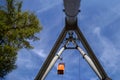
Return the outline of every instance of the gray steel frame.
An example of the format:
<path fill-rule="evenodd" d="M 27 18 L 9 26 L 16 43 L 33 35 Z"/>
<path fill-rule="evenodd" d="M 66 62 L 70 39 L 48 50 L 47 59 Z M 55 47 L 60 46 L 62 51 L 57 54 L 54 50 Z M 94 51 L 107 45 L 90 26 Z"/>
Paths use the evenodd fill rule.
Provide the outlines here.
<path fill-rule="evenodd" d="M 36 80 L 41 80 L 43 75 L 44 75 L 44 74 L 53 58 L 58 50 L 62 42 L 66 36 L 67 32 L 71 30 L 75 32 L 77 35 L 82 44 L 86 50 L 89 56 L 95 65 L 97 69 L 102 77 L 102 79 L 100 80 L 111 80 L 108 76 L 100 63 L 94 53 L 87 41 L 84 36 L 77 24 L 77 17 L 76 19 L 77 14 L 76 12 L 75 19 L 72 19 L 76 21 L 75 22 L 71 24 L 70 24 L 69 20 L 69 16 L 66 16 L 65 20 L 66 22 L 65 26 L 58 38 L 53 47 L 44 63 L 41 68 L 38 74 L 35 79 Z M 77 4 L 79 5 L 75 8 L 79 8 L 77 7 L 80 6 L 80 4 Z M 80 2 L 80 0 L 76 0 L 79 2 Z M 77 10 L 78 10 L 79 13 L 79 9 L 74 9 Z M 71 8 L 66 7 L 69 9 L 70 9 Z M 70 13 L 65 12 L 68 14 Z M 64 4 L 65 2 L 65 0 L 64 0 Z M 65 3 L 64 6 L 66 6 Z M 66 8 L 65 11 L 67 11 Z M 71 10 L 67 10 L 69 11 Z M 73 16 L 72 18 L 74 18 Z"/>

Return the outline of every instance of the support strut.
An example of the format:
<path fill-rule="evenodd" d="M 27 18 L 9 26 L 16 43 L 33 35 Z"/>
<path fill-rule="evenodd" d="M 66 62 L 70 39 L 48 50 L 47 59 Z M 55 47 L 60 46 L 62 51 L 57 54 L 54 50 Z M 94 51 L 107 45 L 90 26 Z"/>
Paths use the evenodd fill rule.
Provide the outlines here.
<path fill-rule="evenodd" d="M 59 52 L 58 52 L 50 63 L 42 78 L 41 80 L 44 80 L 46 76 L 54 65 L 55 63 L 59 58 L 62 53 L 65 49 L 65 47 L 62 47 Z"/>

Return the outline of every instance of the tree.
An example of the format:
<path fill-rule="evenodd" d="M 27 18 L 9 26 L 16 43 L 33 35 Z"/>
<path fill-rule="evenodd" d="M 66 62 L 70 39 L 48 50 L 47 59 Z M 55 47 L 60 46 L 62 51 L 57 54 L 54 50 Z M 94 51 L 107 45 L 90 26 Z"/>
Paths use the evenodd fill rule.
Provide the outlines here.
<path fill-rule="evenodd" d="M 14 69 L 16 68 L 16 67 L 15 63 L 17 54 L 18 51 L 23 48 L 32 49 L 33 47 L 29 42 L 30 40 L 34 41 L 39 40 L 39 38 L 35 36 L 35 34 L 41 31 L 42 27 L 41 27 L 38 19 L 37 16 L 34 15 L 36 14 L 26 11 L 25 12 L 21 11 L 22 3 L 23 2 L 19 2 L 16 0 L 5 0 L 6 5 L 4 5 L 0 6 L 0 77 L 1 79 L 5 77 L 6 75 Z"/>

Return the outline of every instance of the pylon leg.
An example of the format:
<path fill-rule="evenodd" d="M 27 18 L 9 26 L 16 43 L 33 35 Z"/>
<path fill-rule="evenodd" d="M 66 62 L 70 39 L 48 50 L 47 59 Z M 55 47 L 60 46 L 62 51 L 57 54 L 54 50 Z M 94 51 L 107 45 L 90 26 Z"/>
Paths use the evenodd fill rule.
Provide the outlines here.
<path fill-rule="evenodd" d="M 95 65 L 89 56 L 78 46 L 77 48 L 79 52 L 80 52 L 83 57 L 87 62 L 94 71 L 98 76 L 101 80 L 102 78 L 102 77 L 97 69 Z"/>
<path fill-rule="evenodd" d="M 102 77 L 102 79 L 109 78 L 102 66 L 95 55 L 88 43 L 84 36 L 79 28 L 80 27 L 76 27 L 75 31 L 79 39 L 86 50 L 91 59 L 95 65 L 97 69 Z"/>
<path fill-rule="evenodd" d="M 41 68 L 35 79 L 36 80 L 42 80 L 42 78 L 46 71 L 50 63 L 54 57 L 56 53 L 62 42 L 66 35 L 67 31 L 66 32 L 66 28 L 65 26 L 61 33 L 54 45 L 47 58 Z"/>
<path fill-rule="evenodd" d="M 58 52 L 50 63 L 42 78 L 41 80 L 45 80 L 44 79 L 51 69 L 55 63 L 59 58 L 62 53 L 65 49 L 65 47 L 62 47 L 59 52 Z"/>

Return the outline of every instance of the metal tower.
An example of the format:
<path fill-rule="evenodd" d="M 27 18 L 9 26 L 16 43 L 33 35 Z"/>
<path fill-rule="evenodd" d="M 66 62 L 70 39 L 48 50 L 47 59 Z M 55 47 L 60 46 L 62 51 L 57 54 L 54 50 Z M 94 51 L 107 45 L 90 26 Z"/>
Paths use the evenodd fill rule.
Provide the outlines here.
<path fill-rule="evenodd" d="M 56 42 L 53 47 L 44 63 L 41 68 L 38 74 L 35 79 L 36 80 L 44 80 L 47 75 L 55 63 L 59 58 L 62 53 L 65 49 L 76 49 L 80 52 L 83 57 L 94 71 L 99 78 L 101 80 L 111 80 L 106 73 L 98 60 L 95 55 L 88 43 L 81 31 L 79 27 L 78 28 L 77 20 L 78 22 L 77 17 L 77 16 L 80 11 L 79 9 L 81 0 L 63 0 L 64 4 L 64 8 L 66 8 L 62 11 L 64 11 L 66 15 L 65 20 L 65 26 L 58 38 Z M 81 42 L 85 49 L 86 49 L 87 53 L 86 54 L 78 44 L 76 40 L 82 41 Z M 60 46 L 63 41 L 65 41 L 64 45 L 58 52 L 58 50 Z M 69 43 L 73 43 L 74 47 L 69 47 L 68 45 Z M 75 36 L 76 34 L 77 38 Z M 67 35 L 69 36 L 66 36 Z"/>

